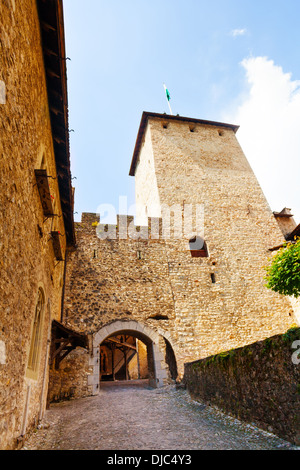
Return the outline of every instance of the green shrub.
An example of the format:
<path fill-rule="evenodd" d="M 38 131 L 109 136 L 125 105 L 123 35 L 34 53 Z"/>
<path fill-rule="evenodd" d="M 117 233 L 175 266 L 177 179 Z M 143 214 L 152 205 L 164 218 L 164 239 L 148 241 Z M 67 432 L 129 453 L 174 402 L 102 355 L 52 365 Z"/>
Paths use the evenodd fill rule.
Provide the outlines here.
<path fill-rule="evenodd" d="M 266 287 L 282 295 L 293 296 L 296 298 L 300 296 L 300 239 L 294 243 L 286 243 L 276 254 L 272 260 L 271 265 L 265 268 L 267 272 L 266 280 L 267 282 Z"/>

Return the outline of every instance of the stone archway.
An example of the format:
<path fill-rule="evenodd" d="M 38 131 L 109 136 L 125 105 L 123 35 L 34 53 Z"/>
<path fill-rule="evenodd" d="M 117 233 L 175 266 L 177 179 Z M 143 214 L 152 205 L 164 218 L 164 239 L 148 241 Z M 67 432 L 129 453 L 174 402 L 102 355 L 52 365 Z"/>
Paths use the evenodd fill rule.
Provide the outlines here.
<path fill-rule="evenodd" d="M 92 368 L 92 373 L 88 378 L 88 384 L 91 388 L 92 394 L 95 395 L 99 393 L 100 387 L 99 371 L 100 355 L 100 344 L 106 339 L 111 336 L 119 334 L 128 334 L 134 336 L 142 341 L 146 344 L 150 364 L 149 367 L 149 385 L 153 387 L 162 387 L 166 382 L 168 375 L 166 369 L 167 367 L 164 361 L 164 356 L 159 345 L 160 334 L 153 330 L 147 326 L 132 320 L 128 321 L 124 320 L 122 321 L 118 320 L 103 327 L 96 333 L 92 337 L 93 345 L 90 355 L 90 359 L 89 364 Z"/>

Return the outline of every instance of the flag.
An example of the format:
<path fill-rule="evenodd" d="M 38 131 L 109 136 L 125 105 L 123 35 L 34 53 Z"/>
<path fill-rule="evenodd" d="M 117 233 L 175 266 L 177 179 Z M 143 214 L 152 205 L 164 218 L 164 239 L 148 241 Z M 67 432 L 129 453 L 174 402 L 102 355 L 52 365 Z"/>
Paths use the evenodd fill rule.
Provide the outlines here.
<path fill-rule="evenodd" d="M 166 95 L 166 96 L 168 103 L 168 104 L 170 111 L 171 115 L 173 114 L 172 111 L 170 104 L 170 101 L 171 97 L 169 92 L 165 84 L 164 83 L 164 87 Z"/>

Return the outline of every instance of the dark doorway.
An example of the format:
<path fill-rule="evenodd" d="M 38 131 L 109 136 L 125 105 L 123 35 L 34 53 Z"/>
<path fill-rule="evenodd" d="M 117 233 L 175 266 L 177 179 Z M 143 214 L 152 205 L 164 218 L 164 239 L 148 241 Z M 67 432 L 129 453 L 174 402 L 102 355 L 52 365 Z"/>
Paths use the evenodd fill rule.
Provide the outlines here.
<path fill-rule="evenodd" d="M 171 378 L 175 381 L 177 379 L 178 373 L 177 365 L 175 355 L 172 347 L 168 340 L 165 338 L 164 338 L 166 346 L 166 351 L 165 360 L 169 368 Z"/>
<path fill-rule="evenodd" d="M 133 336 L 124 333 L 109 337 L 101 344 L 100 351 L 100 381 L 121 381 L 147 379 L 149 379 L 147 346 L 139 339 Z"/>

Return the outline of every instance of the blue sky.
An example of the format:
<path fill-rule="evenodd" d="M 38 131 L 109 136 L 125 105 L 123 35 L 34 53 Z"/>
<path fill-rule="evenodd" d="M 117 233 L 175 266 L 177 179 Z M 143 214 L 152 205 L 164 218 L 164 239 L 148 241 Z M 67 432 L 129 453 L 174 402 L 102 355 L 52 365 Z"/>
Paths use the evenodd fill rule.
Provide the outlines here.
<path fill-rule="evenodd" d="M 134 204 L 134 178 L 128 175 L 142 111 L 169 112 L 163 88 L 165 82 L 170 92 L 173 113 L 195 118 L 229 122 L 241 126 L 237 136 L 273 210 L 281 210 L 284 206 L 292 208 L 298 223 L 300 218 L 299 178 L 300 172 L 300 66 L 298 47 L 300 43 L 300 0 L 229 0 L 225 2 L 217 0 L 106 0 L 64 0 L 65 27 L 67 54 L 71 61 L 67 60 L 70 128 L 72 172 L 75 189 L 75 220 L 80 220 L 81 212 L 96 212 L 99 204 L 110 203 L 118 209 L 119 196 L 128 196 L 128 205 Z"/>

